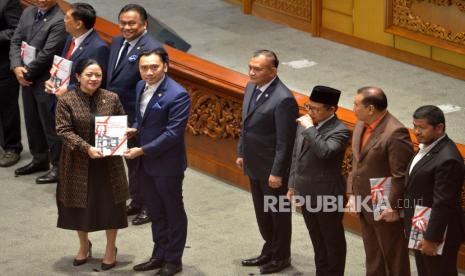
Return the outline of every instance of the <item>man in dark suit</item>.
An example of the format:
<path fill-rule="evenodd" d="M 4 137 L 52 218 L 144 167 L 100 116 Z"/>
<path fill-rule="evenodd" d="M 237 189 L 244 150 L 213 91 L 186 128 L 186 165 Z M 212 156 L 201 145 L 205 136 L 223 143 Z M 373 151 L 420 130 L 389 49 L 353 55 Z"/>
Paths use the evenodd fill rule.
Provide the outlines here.
<path fill-rule="evenodd" d="M 413 154 L 413 148 L 409 133 L 406 127 L 387 111 L 387 99 L 382 89 L 374 87 L 364 87 L 359 89 L 354 101 L 354 113 L 358 120 L 353 131 L 352 149 L 353 155 L 352 169 L 348 178 L 348 192 L 352 198 L 358 198 L 362 200 L 369 198 L 368 205 L 372 208 L 370 178 L 392 177 L 392 186 L 390 190 L 388 200 L 390 207 L 385 209 L 381 214 L 381 220 L 375 222 L 372 210 L 362 208 L 360 213 L 354 211 L 353 200 L 349 199 L 349 210 L 359 216 L 361 226 L 366 258 L 366 276 L 388 275 L 397 276 L 410 276 L 410 267 L 407 246 L 402 223 L 399 216 L 399 203 L 404 194 L 405 171 Z"/>
<path fill-rule="evenodd" d="M 57 4 L 57 0 L 37 0 L 37 5 L 26 8 L 23 13 L 11 41 L 10 54 L 11 66 L 22 88 L 22 92 L 25 120 L 29 146 L 33 159 L 29 164 L 16 170 L 15 175 L 25 175 L 40 171 L 45 171 L 49 169 L 50 161 L 53 167 L 44 175 L 36 179 L 37 184 L 56 182 L 58 174 L 58 166 L 61 144 L 55 130 L 55 120 L 54 115 L 51 111 L 55 101 L 55 95 L 44 93 L 44 82 L 50 78 L 49 71 L 52 65 L 54 55 L 59 55 L 63 49 L 66 39 L 66 35 L 62 12 Z M 27 65 L 22 62 L 21 48 L 22 40 L 36 49 L 36 58 Z"/>
<path fill-rule="evenodd" d="M 137 62 L 139 56 L 143 51 L 152 50 L 163 47 L 162 44 L 146 31 L 147 23 L 147 12 L 142 6 L 135 4 L 128 4 L 122 8 L 119 14 L 119 23 L 122 36 L 114 37 L 110 49 L 110 54 L 109 58 L 106 89 L 114 92 L 118 94 L 127 115 L 129 125 L 134 124 L 136 113 L 136 85 L 141 79 Z M 127 160 L 130 196 L 132 200 L 128 208 L 128 215 L 137 215 L 132 222 L 134 225 L 138 225 L 150 222 L 149 218 L 146 211 L 142 210 L 142 197 L 136 178 L 133 160 Z M 138 145 L 136 139 L 130 139 L 128 142 L 130 147 Z"/>
<path fill-rule="evenodd" d="M 457 256 L 460 245 L 464 238 L 464 230 L 463 226 L 464 214 L 461 205 L 461 194 L 465 171 L 463 159 L 455 144 L 447 135 L 445 131 L 445 118 L 443 112 L 436 106 L 427 105 L 419 108 L 413 114 L 414 133 L 419 143 L 420 149 L 411 162 L 406 173 L 406 188 L 404 205 L 405 217 L 404 223 L 406 234 L 410 233 L 416 204 L 431 208 L 431 213 L 426 232 L 415 253 L 416 264 L 419 275 L 458 275 L 457 268 Z M 443 240 L 445 231 L 446 235 L 442 255 L 436 255 L 438 246 Z"/>
<path fill-rule="evenodd" d="M 286 201 L 287 183 L 291 162 L 291 158 L 296 130 L 296 120 L 298 116 L 298 109 L 296 101 L 290 90 L 283 84 L 277 75 L 278 59 L 274 52 L 267 50 L 256 51 L 249 63 L 249 74 L 250 80 L 245 89 L 242 111 L 242 127 L 237 150 L 238 157 L 236 163 L 250 179 L 251 190 L 258 226 L 265 243 L 259 256 L 254 258 L 243 260 L 241 265 L 248 266 L 261 266 L 260 271 L 263 275 L 280 271 L 290 265 L 291 219 L 291 210 L 278 210 L 268 211 L 264 209 L 264 203 L 271 199 Z"/>
<path fill-rule="evenodd" d="M 66 30 L 69 34 L 64 48 L 62 52 L 61 57 L 65 58 L 72 61 L 73 65 L 69 83 L 68 85 L 63 85 L 57 88 L 56 88 L 50 79 L 45 84 L 46 88 L 46 92 L 61 95 L 70 90 L 75 90 L 77 81 L 75 74 L 75 68 L 78 61 L 82 59 L 88 59 L 88 58 L 96 60 L 102 68 L 102 72 L 106 72 L 109 53 L 109 47 L 93 28 L 96 20 L 96 12 L 91 5 L 84 3 L 76 3 L 71 5 L 70 9 L 65 13 L 64 19 Z"/>
<path fill-rule="evenodd" d="M 10 69 L 10 62 L 9 55 L 10 41 L 16 27 L 17 27 L 22 10 L 19 4 L 18 0 L 0 0 L 0 91 L 2 91 L 0 94 L 0 145 L 4 151 L 4 154 L 0 156 L 0 167 L 8 167 L 16 164 L 19 160 L 22 149 L 20 123 L 20 114 L 18 102 L 19 92 L 19 84 L 14 74 Z"/>
<path fill-rule="evenodd" d="M 299 125 L 297 131 L 293 154 L 289 185 L 288 197 L 292 202 L 294 196 L 298 195 L 305 205 L 302 206 L 302 212 L 314 249 L 314 255 L 317 276 L 344 276 L 346 249 L 346 243 L 344 229 L 342 222 L 343 214 L 342 210 L 327 210 L 321 209 L 325 204 L 316 202 L 322 202 L 330 197 L 335 200 L 335 204 L 339 201 L 344 202 L 345 189 L 345 179 L 342 173 L 342 164 L 346 148 L 352 132 L 335 114 L 341 91 L 325 86 L 315 86 L 312 91 L 309 102 L 305 104 L 308 113 L 297 120 Z"/>
<path fill-rule="evenodd" d="M 135 266 L 134 270 L 143 271 L 160 268 L 156 275 L 173 275 L 182 270 L 182 257 L 187 235 L 187 217 L 184 209 L 182 193 L 182 184 L 187 163 L 184 135 L 188 119 L 191 102 L 190 97 L 186 90 L 166 74 L 168 67 L 168 54 L 161 48 L 159 49 L 145 52 L 140 55 L 139 63 L 140 73 L 143 80 L 137 84 L 136 117 L 133 129 L 129 130 L 129 134 L 137 132 L 141 147 L 133 147 L 128 150 L 126 157 L 130 159 L 138 158 L 137 176 L 143 193 L 144 205 L 152 221 L 152 231 L 154 246 L 150 260 Z"/>

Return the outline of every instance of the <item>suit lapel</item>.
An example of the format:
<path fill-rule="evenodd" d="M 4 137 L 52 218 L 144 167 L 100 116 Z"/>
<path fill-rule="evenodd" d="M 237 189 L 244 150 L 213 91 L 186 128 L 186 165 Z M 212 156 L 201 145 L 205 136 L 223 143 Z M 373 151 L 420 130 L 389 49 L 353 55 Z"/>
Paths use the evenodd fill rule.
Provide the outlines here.
<path fill-rule="evenodd" d="M 256 85 L 250 85 L 246 86 L 246 91 L 244 97 L 244 103 L 242 112 L 242 116 L 244 119 L 248 117 L 247 116 L 249 112 L 250 99 L 251 99 L 253 92 L 256 88 Z"/>
<path fill-rule="evenodd" d="M 353 157 L 356 159 L 354 160 L 359 160 L 360 158 L 360 147 L 362 135 L 363 127 L 363 122 L 358 121 L 354 128 L 353 134 L 352 149 Z"/>
<path fill-rule="evenodd" d="M 387 123 L 389 114 L 386 114 L 385 116 L 369 137 L 366 143 L 363 147 L 360 153 L 359 159 L 362 160 L 373 146 L 378 142 L 384 132 Z"/>
<path fill-rule="evenodd" d="M 70 57 L 70 60 L 74 60 L 73 61 L 78 59 L 80 55 L 84 52 L 90 42 L 93 38 L 94 34 L 95 31 L 92 31 L 84 40 L 74 52 Z"/>
<path fill-rule="evenodd" d="M 269 99 L 272 93 L 275 89 L 279 81 L 279 78 L 276 76 L 275 80 L 271 83 L 269 87 L 262 93 L 257 103 L 256 104 L 254 109 L 247 112 L 246 120 L 252 114 L 264 103 Z M 246 105 L 247 110 L 249 106 L 251 100 L 255 100 L 253 99 L 251 99 L 253 92 L 256 88 L 256 86 L 254 86 L 254 90 L 252 90 L 248 97 L 248 101 Z"/>
<path fill-rule="evenodd" d="M 112 46 L 110 50 L 111 51 L 110 53 L 108 65 L 108 73 L 107 80 L 110 81 L 112 80 L 114 75 L 115 75 L 115 66 L 119 51 L 124 40 L 122 37 L 118 37 L 113 40 L 112 44 L 118 45 L 120 46 L 116 47 L 113 47 L 113 45 Z"/>
<path fill-rule="evenodd" d="M 299 160 L 301 157 L 303 144 L 304 142 L 304 138 L 302 134 L 302 133 L 305 129 L 302 126 L 298 125 L 296 135 L 296 140 L 295 144 L 296 150 L 296 155 Z"/>
<path fill-rule="evenodd" d="M 167 77 L 165 74 L 165 78 L 154 93 L 147 105 L 144 115 L 141 122 L 143 123 L 144 121 L 148 116 L 148 115 L 152 109 L 151 107 L 159 101 L 165 94 L 166 90 Z M 141 90 L 144 91 L 144 89 Z M 142 97 L 142 92 L 141 95 Z"/>
<path fill-rule="evenodd" d="M 336 115 L 333 115 L 335 116 L 325 123 L 318 129 L 317 130 L 321 136 L 325 139 L 327 137 L 327 133 L 331 130 L 333 129 L 333 125 L 336 121 Z M 299 157 L 300 159 L 310 148 L 310 146 L 306 145 L 308 146 L 304 146 Z M 302 142 L 303 144 L 305 139 L 303 137 Z"/>
<path fill-rule="evenodd" d="M 118 75 L 122 70 L 129 62 L 129 57 L 130 59 L 133 55 L 138 56 L 141 50 L 141 49 L 145 44 L 145 39 L 147 35 L 147 34 L 144 35 L 142 35 L 142 36 L 136 44 L 126 56 L 127 57 L 120 57 L 120 61 L 115 70 L 112 77 L 114 77 Z M 119 54 L 116 54 L 116 60 L 118 55 Z M 137 58 L 136 56 L 136 60 L 133 62 L 136 62 Z M 118 51 L 119 53 L 119 48 Z"/>
<path fill-rule="evenodd" d="M 52 9 L 45 13 L 45 14 L 42 19 L 37 22 L 34 22 L 35 20 L 35 14 L 37 14 L 38 10 L 39 9 L 34 9 L 35 11 L 34 17 L 33 19 L 33 23 L 30 34 L 29 38 L 31 38 L 35 36 L 49 21 L 55 14 L 58 7 L 58 4 L 56 4 Z"/>
<path fill-rule="evenodd" d="M 433 160 L 436 155 L 445 145 L 448 139 L 447 135 L 432 149 L 421 159 L 416 163 L 411 172 L 408 176 L 408 181 L 407 185 L 409 185 L 411 181 L 410 181 L 420 169 L 432 160 Z M 409 166 L 408 167 L 408 171 L 411 165 L 411 161 Z"/>

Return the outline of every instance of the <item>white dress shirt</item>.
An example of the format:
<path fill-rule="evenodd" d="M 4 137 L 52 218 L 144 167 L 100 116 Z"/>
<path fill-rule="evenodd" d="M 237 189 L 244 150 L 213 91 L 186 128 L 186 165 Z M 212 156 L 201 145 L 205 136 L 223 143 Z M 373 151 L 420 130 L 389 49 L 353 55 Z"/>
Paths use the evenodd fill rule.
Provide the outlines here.
<path fill-rule="evenodd" d="M 74 39 L 74 45 L 75 45 L 73 50 L 71 54 L 72 55 L 79 47 L 86 38 L 93 30 L 93 28 L 92 28 L 86 32 L 78 37 L 73 37 Z"/>
<path fill-rule="evenodd" d="M 141 95 L 140 104 L 140 112 L 142 117 L 143 117 L 146 110 L 148 104 L 151 99 L 161 83 L 162 83 L 165 78 L 165 76 L 163 76 L 163 78 L 159 81 L 153 85 L 150 85 L 146 84 L 144 91 Z"/>
<path fill-rule="evenodd" d="M 266 90 L 276 78 L 276 75 L 271 81 L 260 87 L 257 86 L 257 90 L 258 89 L 261 91 L 260 94 L 259 93 L 256 99 L 257 102 L 262 95 L 265 90 L 266 92 Z"/>
<path fill-rule="evenodd" d="M 327 122 L 335 116 L 333 113 L 332 115 L 323 121 L 319 122 L 317 126 L 314 127 L 318 130 L 320 128 Z"/>
<path fill-rule="evenodd" d="M 137 38 L 129 42 L 130 41 L 125 40 L 120 48 L 118 55 L 118 57 L 115 67 L 116 69 L 116 67 L 119 63 L 120 57 L 121 59 L 121 54 L 124 48 L 124 46 L 128 41 L 129 45 L 127 53 L 128 55 L 131 51 L 142 37 L 147 33 L 147 31 L 143 31 L 145 32 Z"/>
<path fill-rule="evenodd" d="M 428 154 L 430 150 L 436 146 L 445 136 L 445 134 L 439 138 L 428 146 L 426 148 L 424 144 L 419 144 L 419 150 L 417 154 L 415 156 L 410 166 L 409 170 L 409 174 L 410 174 L 415 166 L 422 158 Z"/>

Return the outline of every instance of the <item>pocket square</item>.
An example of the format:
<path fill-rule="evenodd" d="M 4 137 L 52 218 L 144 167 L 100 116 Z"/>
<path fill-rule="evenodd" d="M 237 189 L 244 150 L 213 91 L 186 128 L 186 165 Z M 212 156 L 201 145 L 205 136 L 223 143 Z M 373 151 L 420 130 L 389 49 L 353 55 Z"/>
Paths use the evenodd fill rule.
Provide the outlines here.
<path fill-rule="evenodd" d="M 152 108 L 161 109 L 162 108 L 157 101 L 152 107 Z"/>

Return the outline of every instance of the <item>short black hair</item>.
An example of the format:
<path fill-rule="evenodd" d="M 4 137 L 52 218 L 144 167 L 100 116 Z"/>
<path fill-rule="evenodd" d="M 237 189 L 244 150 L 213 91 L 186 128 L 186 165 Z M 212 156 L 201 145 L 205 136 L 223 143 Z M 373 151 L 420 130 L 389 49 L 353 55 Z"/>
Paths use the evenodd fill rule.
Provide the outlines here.
<path fill-rule="evenodd" d="M 75 20 L 79 20 L 83 22 L 85 28 L 88 30 L 94 27 L 96 20 L 96 12 L 94 8 L 90 5 L 86 3 L 75 3 L 71 5 L 72 12 L 71 15 Z"/>
<path fill-rule="evenodd" d="M 136 4 L 127 4 L 121 9 L 118 15 L 118 18 L 120 18 L 121 14 L 126 12 L 133 11 L 137 12 L 139 14 L 142 21 L 145 22 L 147 21 L 147 16 L 148 18 L 147 12 L 143 6 Z"/>
<path fill-rule="evenodd" d="M 416 109 L 414 113 L 413 114 L 413 118 L 416 119 L 425 119 L 430 126 L 431 124 L 434 128 L 435 127 L 440 124 L 444 124 L 444 131 L 445 129 L 445 118 L 444 114 L 442 110 L 436 106 L 432 105 L 425 105 Z"/>
<path fill-rule="evenodd" d="M 388 105 L 387 97 L 386 96 L 384 92 L 381 88 L 369 86 L 367 86 L 358 89 L 357 94 L 362 94 L 363 98 L 362 103 L 365 106 L 373 105 L 375 109 L 379 111 L 383 111 L 387 109 Z"/>
<path fill-rule="evenodd" d="M 78 61 L 75 68 L 75 73 L 81 75 L 84 70 L 88 67 L 92 65 L 97 65 L 103 70 L 101 65 L 96 60 L 92 59 L 82 59 Z"/>
<path fill-rule="evenodd" d="M 139 56 L 138 59 L 139 60 L 144 56 L 157 55 L 162 61 L 162 62 L 167 64 L 168 66 L 169 64 L 169 58 L 168 54 L 164 48 L 157 48 L 155 49 L 143 51 Z"/>
<path fill-rule="evenodd" d="M 273 66 L 276 68 L 278 68 L 279 64 L 279 61 L 277 56 L 273 51 L 265 49 L 260 49 L 262 50 L 255 51 L 253 55 L 253 57 L 256 57 L 262 55 L 272 59 Z"/>

